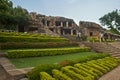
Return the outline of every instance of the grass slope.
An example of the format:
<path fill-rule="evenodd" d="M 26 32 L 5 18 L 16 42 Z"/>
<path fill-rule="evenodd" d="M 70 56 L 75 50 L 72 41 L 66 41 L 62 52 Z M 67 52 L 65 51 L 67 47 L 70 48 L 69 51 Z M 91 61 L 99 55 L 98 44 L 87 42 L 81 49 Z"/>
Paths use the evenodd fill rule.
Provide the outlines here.
<path fill-rule="evenodd" d="M 40 57 L 28 58 L 24 58 L 14 59 L 10 59 L 11 62 L 18 68 L 33 67 L 37 66 L 41 64 L 57 63 L 58 63 L 64 60 L 76 60 L 82 58 L 80 59 L 84 58 L 82 59 L 86 58 L 91 55 L 96 54 L 97 56 L 97 53 L 93 52 L 80 52 L 82 53 L 70 54 L 63 55 L 51 56 Z"/>

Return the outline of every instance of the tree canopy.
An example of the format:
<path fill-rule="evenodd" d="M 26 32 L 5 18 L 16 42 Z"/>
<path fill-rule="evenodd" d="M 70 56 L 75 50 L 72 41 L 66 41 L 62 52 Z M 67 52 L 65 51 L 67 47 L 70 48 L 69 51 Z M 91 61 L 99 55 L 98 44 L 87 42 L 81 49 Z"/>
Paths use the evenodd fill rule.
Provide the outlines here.
<path fill-rule="evenodd" d="M 0 0 L 0 28 L 6 29 L 11 30 L 9 29 L 14 30 L 18 27 L 22 27 L 27 25 L 29 16 L 28 13 L 28 11 L 20 6 L 14 7 L 13 8 L 13 4 L 12 1 L 8 0 Z"/>
<path fill-rule="evenodd" d="M 110 30 L 112 32 L 118 34 L 120 34 L 119 32 L 120 28 L 120 10 L 117 9 L 113 11 L 107 14 L 106 14 L 100 18 L 99 17 L 100 22 L 103 26 L 107 26 Z"/>

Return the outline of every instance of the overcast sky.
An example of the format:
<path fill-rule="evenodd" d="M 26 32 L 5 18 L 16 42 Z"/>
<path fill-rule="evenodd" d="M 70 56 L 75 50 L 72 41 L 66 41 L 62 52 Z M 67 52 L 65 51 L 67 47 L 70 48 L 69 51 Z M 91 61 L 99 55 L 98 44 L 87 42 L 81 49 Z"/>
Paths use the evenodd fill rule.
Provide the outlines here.
<path fill-rule="evenodd" d="M 103 16 L 103 15 L 116 9 L 120 9 L 120 0 L 10 0 L 12 1 L 14 6 L 20 5 L 21 6 L 24 8 L 25 8 L 30 12 L 36 12 L 42 14 L 44 14 L 48 16 L 61 16 L 74 19 L 77 24 L 78 24 L 79 21 L 89 21 L 99 23 L 99 18 Z"/>

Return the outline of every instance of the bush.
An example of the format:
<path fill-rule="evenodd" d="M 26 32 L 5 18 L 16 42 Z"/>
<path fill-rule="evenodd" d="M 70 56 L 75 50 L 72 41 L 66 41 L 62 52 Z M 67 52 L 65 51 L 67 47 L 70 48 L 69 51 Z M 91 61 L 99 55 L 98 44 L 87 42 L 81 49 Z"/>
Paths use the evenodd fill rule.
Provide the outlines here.
<path fill-rule="evenodd" d="M 111 57 L 106 57 L 104 58 L 95 60 L 89 61 L 85 63 L 78 63 L 73 66 L 69 66 L 61 67 L 61 66 L 57 64 L 55 65 L 56 64 L 52 65 L 48 65 L 40 66 L 34 69 L 27 74 L 29 79 L 30 80 L 40 80 L 41 77 L 39 76 L 39 72 L 45 72 L 51 75 L 52 75 L 53 72 L 53 78 L 54 76 L 56 80 L 72 80 L 70 79 L 75 80 L 98 80 L 98 78 L 107 72 L 114 68 L 120 63 L 120 59 L 115 58 Z M 107 63 L 112 63 L 110 64 L 114 63 L 114 65 L 110 65 L 111 67 L 106 66 L 106 64 L 109 64 Z M 111 68 L 109 69 L 106 68 Z"/>
<path fill-rule="evenodd" d="M 40 72 L 40 80 L 55 80 L 55 78 L 52 78 L 52 76 L 45 72 Z"/>
<path fill-rule="evenodd" d="M 70 78 L 65 74 L 58 70 L 54 69 L 52 71 L 53 77 L 57 80 L 73 80 Z"/>
<path fill-rule="evenodd" d="M 91 75 L 95 77 L 93 78 L 98 78 L 98 75 L 93 72 L 89 69 L 89 70 L 82 66 L 80 65 L 82 64 L 78 63 L 73 66 L 76 67 L 80 69 L 81 70 L 82 70 Z"/>
<path fill-rule="evenodd" d="M 0 42 L 57 42 L 68 41 L 68 39 L 64 38 L 46 38 L 32 37 L 28 37 L 14 36 L 0 36 Z"/>
<path fill-rule="evenodd" d="M 22 33 L 10 32 L 0 32 L 0 42 L 55 42 L 68 41 L 68 39 L 60 37 L 61 36 L 49 36 L 45 34 L 36 34 L 30 33 L 32 34 L 28 33 L 30 34 L 26 33 Z"/>
<path fill-rule="evenodd" d="M 52 74 L 52 70 L 55 69 L 59 69 L 61 66 L 58 64 L 43 64 L 45 65 L 40 65 L 33 69 L 27 73 L 27 76 L 29 80 L 40 80 L 41 76 L 39 76 L 40 71 L 41 72 L 45 72 L 49 74 Z"/>
<path fill-rule="evenodd" d="M 7 52 L 7 56 L 10 58 L 19 58 L 30 57 L 34 57 L 47 56 L 61 55 L 73 53 L 77 53 L 81 52 L 90 51 L 90 48 L 86 47 L 75 47 L 71 48 L 59 48 L 45 49 L 35 49 L 21 50 L 8 50 Z"/>
<path fill-rule="evenodd" d="M 64 47 L 68 47 L 73 46 L 71 47 L 75 46 L 78 46 L 78 43 L 76 42 L 42 42 L 38 43 L 34 42 L 35 43 L 29 42 L 8 42 L 6 43 L 0 43 L 0 46 L 1 50 L 10 49 L 31 49 L 44 48 L 51 48 Z"/>
<path fill-rule="evenodd" d="M 83 79 L 89 76 L 89 80 L 93 80 L 94 78 L 94 77 L 82 70 L 81 70 L 78 68 L 70 66 L 66 66 L 69 70 L 74 71 L 74 72 L 83 76 Z"/>
<path fill-rule="evenodd" d="M 33 37 L 46 38 L 60 38 L 60 36 L 52 36 L 44 34 L 37 33 L 39 34 L 35 33 L 28 33 L 16 32 L 0 32 L 0 36 L 15 36 L 19 37 L 17 36 L 22 37 Z"/>
<path fill-rule="evenodd" d="M 68 66 L 64 67 L 62 67 L 61 70 L 62 72 L 71 78 L 73 79 L 71 80 L 82 80 L 83 78 L 83 76 L 74 72 L 74 71 L 68 69 Z"/>

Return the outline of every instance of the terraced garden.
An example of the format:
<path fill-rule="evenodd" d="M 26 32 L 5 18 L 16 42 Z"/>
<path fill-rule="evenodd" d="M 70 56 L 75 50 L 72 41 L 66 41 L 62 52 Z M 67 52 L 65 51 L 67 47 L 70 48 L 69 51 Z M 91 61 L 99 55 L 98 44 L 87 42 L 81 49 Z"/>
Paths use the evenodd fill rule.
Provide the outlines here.
<path fill-rule="evenodd" d="M 43 34 L 31 34 L 27 33 L 5 32 L 0 32 L 0 48 L 1 50 L 6 52 L 6 54 L 7 58 L 18 68 L 33 67 L 35 68 L 33 69 L 26 74 L 28 79 L 31 80 L 97 80 L 99 77 L 108 72 L 114 68 L 120 63 L 120 59 L 115 58 L 110 55 L 105 53 L 101 53 L 91 52 L 90 48 L 89 47 L 81 46 L 76 42 L 70 41 L 67 39 L 62 37 L 56 36 L 50 36 Z"/>

